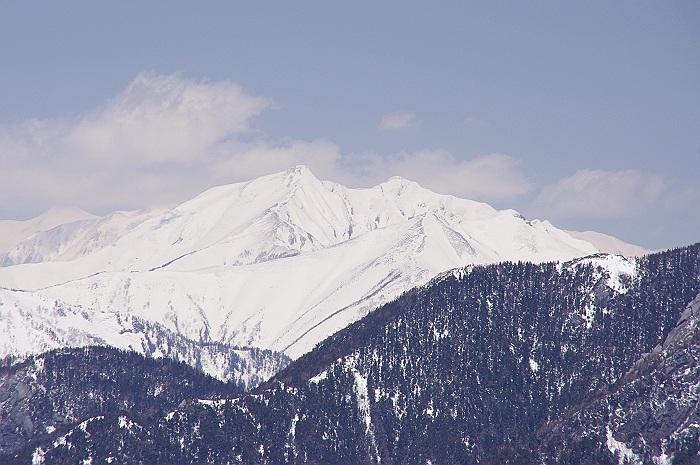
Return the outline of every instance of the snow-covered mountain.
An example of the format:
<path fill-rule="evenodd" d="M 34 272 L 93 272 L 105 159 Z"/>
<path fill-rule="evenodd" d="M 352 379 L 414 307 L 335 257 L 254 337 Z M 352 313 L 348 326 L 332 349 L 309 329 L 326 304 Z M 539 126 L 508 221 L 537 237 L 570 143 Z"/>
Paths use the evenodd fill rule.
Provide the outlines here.
<path fill-rule="evenodd" d="M 39 295 L 0 289 L 0 353 L 6 356 L 19 356 L 42 353 L 58 348 L 100 345 L 137 352 L 155 358 L 165 357 L 184 362 L 220 379 L 249 389 L 272 376 L 289 362 L 289 358 L 281 354 L 257 349 L 232 347 L 225 344 L 203 343 L 190 340 L 165 328 L 161 324 L 144 319 L 130 313 L 94 311 L 49 300 Z"/>
<path fill-rule="evenodd" d="M 70 261 L 92 253 L 108 246 L 147 219 L 166 210 L 165 208 L 149 208 L 131 212 L 114 212 L 104 217 L 95 217 L 71 221 L 67 221 L 57 225 L 43 221 L 39 222 L 40 226 L 51 225 L 50 229 L 38 228 L 29 236 L 10 247 L 4 253 L 0 253 L 0 267 L 9 266 L 18 264 L 54 261 Z"/>
<path fill-rule="evenodd" d="M 652 251 L 639 246 L 626 243 L 612 236 L 593 231 L 578 232 L 574 231 L 565 231 L 571 236 L 576 239 L 580 239 L 591 243 L 603 253 L 616 254 L 628 257 L 639 256 L 650 254 Z"/>
<path fill-rule="evenodd" d="M 243 183 L 216 187 L 175 208 L 143 219 L 132 229 L 112 230 L 119 239 L 97 243 L 93 240 L 99 228 L 92 224 L 93 234 L 80 235 L 85 228 L 74 224 L 69 247 L 58 238 L 55 242 L 34 242 L 42 259 L 17 261 L 43 261 L 0 268 L 0 287 L 18 290 L 15 305 L 33 313 L 32 297 L 62 302 L 64 306 L 108 315 L 116 312 L 153 322 L 192 341 L 264 348 L 284 352 L 295 359 L 310 350 L 321 340 L 412 287 L 426 283 L 437 274 L 456 267 L 505 261 L 564 261 L 601 251 L 589 241 L 578 239 L 544 221 L 528 221 L 513 210 L 497 211 L 486 204 L 433 193 L 410 181 L 396 177 L 371 189 L 350 189 L 331 182 L 319 181 L 302 165 L 283 172 Z M 0 357 L 17 349 L 5 343 Z M 93 249 L 83 246 L 92 239 Z M 72 252 L 57 253 L 62 247 Z"/>
<path fill-rule="evenodd" d="M 96 215 L 91 214 L 75 207 L 70 208 L 53 208 L 43 214 L 29 220 L 22 221 L 12 220 L 0 220 L 0 254 L 4 254 L 23 241 L 37 233 L 43 232 L 64 224 L 80 221 L 99 219 Z"/>

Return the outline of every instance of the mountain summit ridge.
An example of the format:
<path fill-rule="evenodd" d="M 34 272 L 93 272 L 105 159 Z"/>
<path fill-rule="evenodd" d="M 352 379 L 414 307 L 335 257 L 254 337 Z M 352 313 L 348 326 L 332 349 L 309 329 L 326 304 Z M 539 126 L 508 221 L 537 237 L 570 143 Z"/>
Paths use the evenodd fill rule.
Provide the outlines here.
<path fill-rule="evenodd" d="M 24 264 L 0 268 L 0 287 L 24 291 L 14 296 L 21 303 L 24 294 L 99 313 L 135 315 L 199 343 L 218 343 L 283 351 L 294 359 L 310 350 L 321 340 L 413 287 L 423 285 L 440 273 L 458 267 L 507 261 L 564 261 L 600 252 L 591 243 L 575 238 L 545 221 L 529 221 L 513 210 L 495 210 L 487 204 L 432 192 L 398 176 L 370 189 L 353 189 L 331 182 L 318 180 L 305 166 L 235 184 L 215 187 L 172 209 L 152 215 L 101 249 L 71 261 Z"/>

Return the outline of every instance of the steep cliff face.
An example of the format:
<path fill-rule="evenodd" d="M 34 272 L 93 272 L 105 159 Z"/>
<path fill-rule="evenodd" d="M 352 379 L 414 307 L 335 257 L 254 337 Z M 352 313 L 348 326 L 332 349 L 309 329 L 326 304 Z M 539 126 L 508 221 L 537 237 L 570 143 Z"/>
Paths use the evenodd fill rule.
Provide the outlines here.
<path fill-rule="evenodd" d="M 75 463 L 83 460 L 137 463 L 145 458 L 155 463 L 542 463 L 616 463 L 621 458 L 644 463 L 678 463 L 698 452 L 695 412 L 697 408 L 697 302 L 687 307 L 700 292 L 700 245 L 639 258 L 633 264 L 606 255 L 564 264 L 505 263 L 450 272 L 424 288 L 413 290 L 329 338 L 251 394 L 223 400 L 192 400 L 163 415 L 141 420 L 128 412 L 84 418 L 83 423 L 35 442 L 6 459 L 11 462 Z"/>

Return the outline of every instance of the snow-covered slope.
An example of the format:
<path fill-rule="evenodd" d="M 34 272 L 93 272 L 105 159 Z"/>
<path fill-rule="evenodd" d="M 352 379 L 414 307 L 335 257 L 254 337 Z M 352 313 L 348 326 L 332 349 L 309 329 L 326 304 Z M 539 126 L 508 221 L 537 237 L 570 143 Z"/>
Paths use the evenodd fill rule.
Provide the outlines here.
<path fill-rule="evenodd" d="M 33 235 L 40 232 L 49 230 L 62 224 L 85 220 L 91 220 L 100 218 L 96 216 L 74 207 L 72 208 L 53 208 L 41 215 L 32 219 L 23 221 L 9 220 L 0 220 L 0 253 L 5 253 L 21 242 Z"/>
<path fill-rule="evenodd" d="M 106 345 L 125 350 L 131 350 L 155 358 L 166 357 L 185 362 L 200 369 L 206 373 L 225 381 L 233 382 L 245 388 L 252 388 L 273 375 L 287 364 L 289 359 L 281 354 L 266 351 L 233 347 L 223 344 L 205 344 L 189 340 L 181 335 L 168 330 L 157 322 L 148 321 L 130 313 L 93 311 L 53 301 L 39 295 L 0 289 L 0 355 L 20 357 L 64 347 L 79 347 L 93 345 Z"/>
<path fill-rule="evenodd" d="M 592 243 L 578 239 L 544 221 L 528 221 L 513 210 L 497 211 L 483 203 L 436 194 L 402 178 L 393 178 L 371 189 L 349 189 L 334 183 L 318 181 L 306 168 L 301 166 L 248 182 L 214 188 L 173 209 L 148 218 L 111 244 L 79 259 L 10 266 L 0 269 L 0 287 L 25 290 L 29 294 L 104 313 L 117 312 L 156 322 L 174 332 L 201 343 L 215 342 L 274 349 L 296 358 L 311 349 L 318 342 L 383 303 L 449 269 L 470 264 L 492 263 L 505 260 L 562 261 L 600 252 Z"/>
<path fill-rule="evenodd" d="M 593 231 L 578 232 L 574 231 L 566 231 L 571 237 L 590 242 L 603 253 L 618 254 L 629 257 L 646 255 L 652 252 L 652 251 L 636 245 L 626 243 L 612 236 Z"/>
<path fill-rule="evenodd" d="M 0 255 L 0 267 L 9 266 L 18 264 L 54 261 L 70 261 L 90 254 L 106 247 L 147 219 L 165 211 L 165 208 L 148 208 L 143 210 L 130 212 L 115 212 L 101 218 L 97 217 L 67 222 L 54 226 L 47 230 L 39 230 Z"/>

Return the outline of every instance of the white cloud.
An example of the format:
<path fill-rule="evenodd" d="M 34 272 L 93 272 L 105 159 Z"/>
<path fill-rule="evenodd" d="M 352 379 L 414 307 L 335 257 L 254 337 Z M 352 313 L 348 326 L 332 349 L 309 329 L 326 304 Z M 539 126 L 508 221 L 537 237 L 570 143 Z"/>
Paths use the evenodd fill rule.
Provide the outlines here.
<path fill-rule="evenodd" d="M 213 83 L 185 80 L 176 75 L 160 76 L 150 73 L 141 73 L 127 88 L 105 108 L 85 115 L 64 135 L 67 148 L 87 154 L 92 158 L 113 163 L 141 163 L 192 160 L 211 149 L 214 145 L 230 135 L 249 132 L 249 119 L 259 114 L 272 103 L 269 99 L 245 95 L 240 86 L 227 81 Z"/>
<path fill-rule="evenodd" d="M 513 198 L 527 193 L 531 189 L 531 184 L 519 169 L 519 161 L 507 155 L 496 153 L 468 160 L 458 161 L 446 150 L 424 150 L 412 153 L 402 153 L 386 157 L 371 154 L 353 158 L 354 175 L 359 179 L 364 177 L 373 182 L 384 180 L 391 176 L 398 175 L 417 182 L 421 185 L 436 192 L 477 200 L 490 201 L 499 201 Z"/>
<path fill-rule="evenodd" d="M 538 214 L 550 217 L 560 217 L 617 218 L 635 216 L 657 201 L 664 190 L 663 178 L 631 170 L 612 172 L 597 170 L 582 170 L 569 177 L 562 179 L 556 183 L 543 187 L 533 204 L 533 208 Z"/>
<path fill-rule="evenodd" d="M 231 138 L 250 131 L 249 122 L 271 104 L 270 100 L 245 94 L 239 85 L 226 81 L 213 83 L 183 79 L 176 74 L 170 76 L 142 73 L 137 76 L 124 91 L 104 107 L 72 119 L 54 120 L 30 120 L 20 124 L 0 126 L 0 170 L 4 177 L 0 193 L 1 207 L 16 209 L 59 204 L 79 204 L 85 208 L 102 208 L 108 205 L 125 206 L 172 201 L 173 195 L 168 189 L 193 194 L 202 189 L 197 177 L 204 177 L 222 143 Z"/>
<path fill-rule="evenodd" d="M 418 124 L 419 123 L 415 120 L 416 114 L 409 112 L 404 111 L 385 115 L 378 126 L 379 129 L 384 130 L 401 130 Z"/>
<path fill-rule="evenodd" d="M 342 176 L 341 169 L 338 164 L 342 158 L 339 147 L 335 144 L 324 140 L 318 140 L 310 142 L 289 139 L 277 142 L 259 140 L 249 144 L 222 144 L 221 151 L 228 156 L 220 157 L 221 161 L 217 163 L 214 173 L 219 179 L 240 180 L 248 180 L 266 174 L 282 171 L 296 165 L 307 165 L 315 175 L 321 179 L 337 179 Z"/>
<path fill-rule="evenodd" d="M 247 95 L 239 85 L 227 81 L 213 82 L 185 79 L 176 74 L 168 76 L 142 73 L 121 93 L 102 107 L 70 119 L 50 120 L 29 120 L 20 124 L 0 126 L 0 211 L 45 210 L 53 206 L 74 205 L 98 213 L 157 204 L 171 204 L 186 200 L 215 185 L 247 180 L 304 163 L 317 177 L 353 186 L 371 186 L 399 174 L 437 192 L 489 201 L 513 198 L 528 191 L 530 184 L 519 170 L 517 160 L 503 154 L 494 154 L 461 162 L 444 150 L 429 150 L 385 156 L 373 153 L 343 154 L 337 145 L 326 140 L 304 141 L 289 139 L 270 141 L 251 127 L 251 120 L 273 104 L 270 99 Z M 414 114 L 397 114 L 392 127 L 416 123 Z"/>

